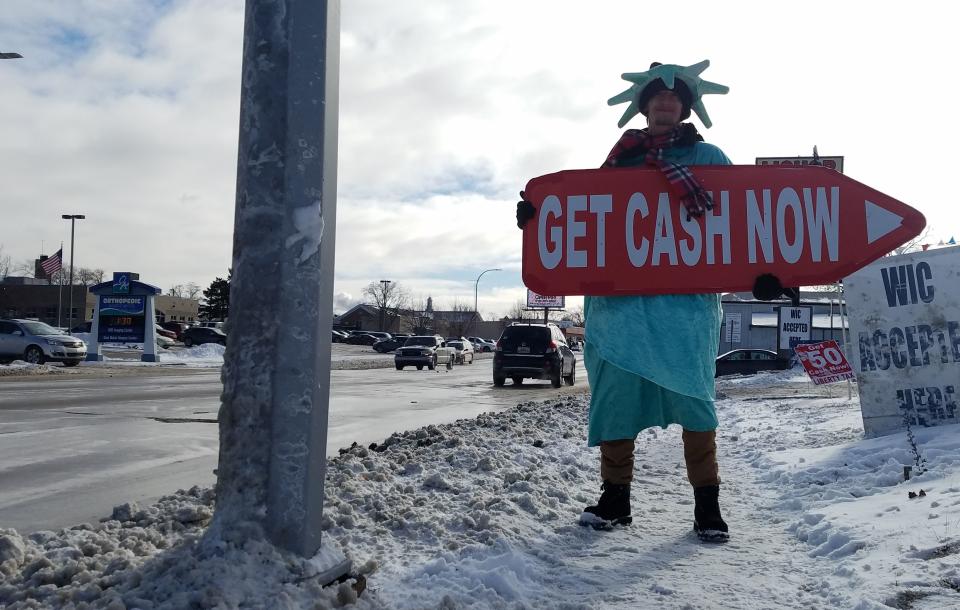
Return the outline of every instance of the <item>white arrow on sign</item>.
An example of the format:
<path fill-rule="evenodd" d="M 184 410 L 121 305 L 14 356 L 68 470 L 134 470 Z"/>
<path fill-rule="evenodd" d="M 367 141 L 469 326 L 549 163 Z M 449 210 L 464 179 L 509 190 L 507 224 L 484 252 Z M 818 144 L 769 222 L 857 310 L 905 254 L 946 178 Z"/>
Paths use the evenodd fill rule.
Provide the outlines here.
<path fill-rule="evenodd" d="M 872 202 L 865 200 L 865 207 L 868 244 L 872 243 L 898 228 L 902 225 L 903 218 Z"/>

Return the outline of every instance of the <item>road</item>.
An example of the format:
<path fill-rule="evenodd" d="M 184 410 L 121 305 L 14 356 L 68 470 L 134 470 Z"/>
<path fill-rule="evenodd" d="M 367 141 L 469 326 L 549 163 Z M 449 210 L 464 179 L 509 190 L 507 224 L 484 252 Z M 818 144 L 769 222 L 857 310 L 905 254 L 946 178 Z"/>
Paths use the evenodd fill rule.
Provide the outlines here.
<path fill-rule="evenodd" d="M 219 370 L 158 374 L 147 369 L 138 375 L 0 380 L 0 527 L 12 527 L 24 533 L 95 521 L 110 514 L 112 507 L 128 501 L 147 503 L 179 488 L 213 484 L 218 450 L 217 412 L 222 388 Z M 522 401 L 547 398 L 560 392 L 583 391 L 588 387 L 582 362 L 578 362 L 577 385 L 555 390 L 546 382 L 528 381 L 521 386 L 492 387 L 492 361 L 488 359 L 449 370 L 428 371 L 381 369 L 331 371 L 328 456 L 353 442 L 364 444 L 381 441 L 392 433 L 509 408 Z"/>

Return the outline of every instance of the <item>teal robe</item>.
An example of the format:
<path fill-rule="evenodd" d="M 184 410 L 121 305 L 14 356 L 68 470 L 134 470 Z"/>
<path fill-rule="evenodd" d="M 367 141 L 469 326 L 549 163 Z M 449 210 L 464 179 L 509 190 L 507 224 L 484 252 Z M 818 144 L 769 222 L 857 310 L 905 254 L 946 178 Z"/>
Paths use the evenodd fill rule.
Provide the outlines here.
<path fill-rule="evenodd" d="M 586 339 L 584 357 L 592 393 L 590 409 L 588 444 L 595 447 L 602 441 L 634 438 L 640 431 L 653 426 L 667 427 L 674 422 L 693 432 L 714 430 L 718 423 L 714 407 L 714 375 L 722 312 L 719 294 L 585 297 Z M 665 160 L 686 165 L 731 165 L 730 161 L 720 149 L 712 145 L 699 142 L 692 146 L 669 149 L 664 155 Z"/>

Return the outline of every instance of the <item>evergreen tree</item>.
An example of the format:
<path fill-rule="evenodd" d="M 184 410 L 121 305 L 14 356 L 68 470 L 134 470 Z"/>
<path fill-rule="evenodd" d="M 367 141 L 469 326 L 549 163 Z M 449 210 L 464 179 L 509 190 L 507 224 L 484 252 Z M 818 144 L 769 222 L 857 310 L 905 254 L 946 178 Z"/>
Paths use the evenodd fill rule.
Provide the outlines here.
<path fill-rule="evenodd" d="M 199 314 L 201 318 L 209 320 L 224 320 L 228 317 L 229 309 L 230 287 L 230 281 L 232 273 L 228 272 L 228 279 L 218 277 L 212 282 L 208 288 L 203 290 L 203 298 L 199 307 Z"/>

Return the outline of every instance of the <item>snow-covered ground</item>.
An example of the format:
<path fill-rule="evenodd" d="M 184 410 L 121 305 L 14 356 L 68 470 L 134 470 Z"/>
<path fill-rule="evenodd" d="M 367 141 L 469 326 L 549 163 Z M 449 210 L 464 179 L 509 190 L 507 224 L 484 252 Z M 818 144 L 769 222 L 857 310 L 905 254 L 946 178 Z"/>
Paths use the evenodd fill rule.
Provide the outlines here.
<path fill-rule="evenodd" d="M 317 567 L 256 541 L 238 546 L 206 528 L 215 505 L 209 489 L 181 491 L 150 507 L 119 506 L 104 523 L 21 537 L 10 529 L 0 533 L 0 605 L 16 608 L 100 607 L 119 608 L 321 608 L 353 604 L 359 608 L 744 608 L 852 608 L 858 610 L 960 608 L 960 433 L 957 426 L 916 430 L 917 447 L 927 471 L 917 475 L 916 456 L 904 434 L 863 441 L 858 404 L 841 385 L 817 388 L 796 370 L 721 381 L 718 385 L 719 445 L 723 481 L 721 500 L 733 539 L 725 545 L 701 545 L 691 532 L 693 497 L 685 476 L 679 430 L 648 430 L 638 440 L 632 526 L 602 533 L 575 525 L 578 514 L 599 493 L 598 451 L 584 446 L 588 396 L 565 396 L 455 423 L 396 433 L 374 447 L 355 446 L 328 463 L 324 524 L 326 545 L 339 546 L 367 579 L 367 590 L 357 599 L 349 582 L 321 589 L 313 576 Z M 904 465 L 914 465 L 913 479 L 903 482 Z"/>

